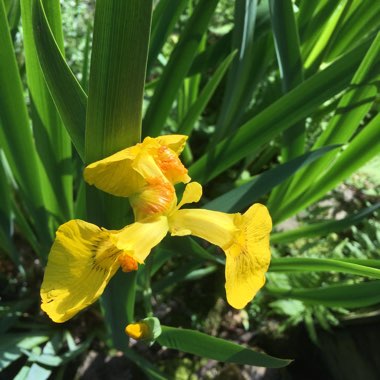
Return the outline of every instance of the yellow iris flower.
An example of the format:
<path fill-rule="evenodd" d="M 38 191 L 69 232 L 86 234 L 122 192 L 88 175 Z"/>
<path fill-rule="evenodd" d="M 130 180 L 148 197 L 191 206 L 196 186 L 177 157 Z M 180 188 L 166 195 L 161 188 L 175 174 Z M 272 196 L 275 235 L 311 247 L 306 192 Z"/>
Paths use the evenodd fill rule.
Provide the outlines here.
<path fill-rule="evenodd" d="M 126 272 L 138 269 L 138 263 L 143 264 L 150 252 L 169 232 L 174 236 L 194 235 L 220 247 L 226 253 L 226 269 L 225 267 L 227 301 L 234 307 L 240 309 L 253 299 L 258 290 L 264 285 L 266 272 L 270 261 L 269 236 L 272 225 L 270 216 L 266 207 L 260 204 L 253 204 L 244 215 L 239 213 L 231 214 L 201 209 L 179 209 L 185 204 L 198 202 L 202 194 L 202 186 L 195 182 L 187 184 L 181 201 L 178 205 L 173 183 L 186 182 L 190 179 L 178 157 L 185 141 L 178 136 L 156 139 L 145 139 L 143 143 L 118 153 L 106 159 L 93 164 L 86 168 L 85 179 L 106 191 L 129 197 L 136 216 L 136 222 L 118 231 L 110 231 L 80 220 L 72 220 L 60 226 L 50 253 L 44 279 L 41 287 L 42 309 L 56 322 L 64 322 L 98 299 L 110 279 L 120 267 Z M 107 175 L 108 181 L 97 176 Z M 134 178 L 129 182 L 123 178 Z"/>
<path fill-rule="evenodd" d="M 180 135 L 168 135 L 155 138 L 146 137 L 143 142 L 116 153 L 104 159 L 91 164 L 86 167 L 84 173 L 84 178 L 90 185 L 94 185 L 99 189 L 116 196 L 128 197 L 134 210 L 136 220 L 144 219 L 148 215 L 157 214 L 164 211 L 173 204 L 175 192 L 173 185 L 181 182 L 188 183 L 190 179 L 184 166 L 178 157 L 184 148 L 188 136 Z"/>

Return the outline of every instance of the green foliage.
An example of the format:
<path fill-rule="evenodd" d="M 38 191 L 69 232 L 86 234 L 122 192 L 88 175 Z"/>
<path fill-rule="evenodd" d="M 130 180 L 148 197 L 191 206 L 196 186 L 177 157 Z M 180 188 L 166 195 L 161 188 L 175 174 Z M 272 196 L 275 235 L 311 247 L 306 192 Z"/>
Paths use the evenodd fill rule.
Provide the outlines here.
<path fill-rule="evenodd" d="M 11 370 L 16 379 L 64 377 L 72 363 L 96 341 L 105 350 L 118 348 L 151 379 L 167 378 L 162 372 L 130 346 L 127 337 L 120 332 L 127 322 L 162 313 L 165 324 L 181 325 L 182 309 L 170 319 L 158 305 L 182 305 L 191 317 L 183 326 L 202 330 L 222 291 L 223 256 L 202 242 L 189 238 L 166 239 L 136 274 L 116 274 L 101 300 L 101 310 L 94 306 L 64 327 L 54 327 L 40 314 L 38 290 L 44 265 L 58 224 L 79 217 L 108 228 L 120 228 L 133 220 L 128 202 L 86 187 L 82 178 L 82 166 L 139 142 L 142 136 L 175 133 L 190 135 L 183 159 L 193 180 L 202 182 L 206 200 L 200 207 L 229 212 L 242 212 L 256 200 L 268 204 L 276 228 L 272 236 L 273 256 L 266 287 L 248 311 L 251 321 L 260 315 L 287 318 L 280 330 L 303 321 L 316 342 L 316 323 L 327 329 L 349 310 L 369 310 L 379 304 L 379 223 L 375 220 L 379 205 L 378 153 L 380 148 L 378 90 L 380 55 L 380 4 L 368 1 L 311 1 L 201 0 L 168 1 L 128 0 L 66 1 L 61 8 L 58 0 L 0 0 L 0 267 L 6 269 L 0 278 L 2 284 L 0 315 L 0 371 Z M 164 326 L 157 344 L 225 362 L 273 367 L 285 366 L 289 362 L 262 354 L 238 344 L 193 330 Z M 200 295 L 207 294 L 202 305 L 185 304 L 176 296 L 189 287 Z M 353 202 L 343 199 L 349 189 L 354 189 Z M 218 284 L 218 290 L 209 293 L 210 278 Z M 368 162 L 374 162 L 365 175 L 359 169 Z"/>

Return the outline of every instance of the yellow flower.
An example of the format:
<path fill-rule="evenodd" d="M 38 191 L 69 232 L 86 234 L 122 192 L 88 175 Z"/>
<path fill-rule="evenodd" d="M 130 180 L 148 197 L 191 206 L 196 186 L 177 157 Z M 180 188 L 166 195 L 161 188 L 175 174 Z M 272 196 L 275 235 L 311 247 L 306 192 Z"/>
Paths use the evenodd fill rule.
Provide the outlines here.
<path fill-rule="evenodd" d="M 73 220 L 64 224 L 59 228 L 49 256 L 48 263 L 41 289 L 42 309 L 56 322 L 65 322 L 78 312 L 98 299 L 110 279 L 120 266 L 124 271 L 137 270 L 137 263 L 143 264 L 150 252 L 168 233 L 179 236 L 188 235 L 197 236 L 221 247 L 226 255 L 226 290 L 228 302 L 235 308 L 242 308 L 251 301 L 259 289 L 264 285 L 266 272 L 270 262 L 269 235 L 271 228 L 271 219 L 265 205 L 255 204 L 244 214 L 230 214 L 200 209 L 179 209 L 185 204 L 199 201 L 202 193 L 201 185 L 195 182 L 187 185 L 181 202 L 164 215 L 150 217 L 127 226 L 120 231 L 109 231 L 80 220 Z"/>
<path fill-rule="evenodd" d="M 90 223 L 80 220 L 72 220 L 60 226 L 56 234 L 56 238 L 50 252 L 41 289 L 42 308 L 54 322 L 65 322 L 80 311 L 94 302 L 100 297 L 109 281 L 119 268 L 126 272 L 137 269 L 139 260 L 134 258 L 147 255 L 151 249 L 158 244 L 167 233 L 167 219 L 158 217 L 153 221 L 137 222 L 127 227 L 130 235 L 128 241 L 123 250 L 118 249 L 109 237 L 116 231 L 108 231 Z"/>
<path fill-rule="evenodd" d="M 135 196 L 150 187 L 151 183 L 159 179 L 166 181 L 174 185 L 181 182 L 186 183 L 190 181 L 187 171 L 178 157 L 184 148 L 188 136 L 180 135 L 168 135 L 155 138 L 146 137 L 143 142 L 118 152 L 106 158 L 91 164 L 86 167 L 84 171 L 84 178 L 90 185 L 94 185 L 98 188 L 113 195 L 125 197 Z"/>
<path fill-rule="evenodd" d="M 193 235 L 206 240 L 211 243 L 220 247 L 226 253 L 226 264 L 225 269 L 227 302 L 232 306 L 238 309 L 244 308 L 253 298 L 265 282 L 265 274 L 268 269 L 270 261 L 269 235 L 272 227 L 271 217 L 266 207 L 260 204 L 254 204 L 243 215 L 239 213 L 230 214 L 202 209 L 179 209 L 185 204 L 198 202 L 202 194 L 202 188 L 200 184 L 193 182 L 187 185 L 181 202 L 173 209 L 166 213 L 167 225 L 162 224 L 161 228 L 156 231 L 157 240 L 164 237 L 168 231 L 174 236 Z M 131 235 L 130 226 L 111 235 L 111 240 L 118 249 L 123 250 L 127 248 Z M 134 250 L 133 258 L 142 264 L 150 252 Z"/>

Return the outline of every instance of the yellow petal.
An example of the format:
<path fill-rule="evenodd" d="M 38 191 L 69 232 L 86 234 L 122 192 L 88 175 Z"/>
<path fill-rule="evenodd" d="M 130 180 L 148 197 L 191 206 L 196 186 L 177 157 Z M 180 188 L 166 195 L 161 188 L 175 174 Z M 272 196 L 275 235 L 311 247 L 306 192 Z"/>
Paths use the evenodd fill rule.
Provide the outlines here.
<path fill-rule="evenodd" d="M 185 146 L 188 136 L 184 135 L 163 135 L 165 136 L 160 136 L 156 138 L 160 145 L 165 146 L 166 146 L 172 150 L 179 156 L 183 150 Z"/>
<path fill-rule="evenodd" d="M 176 184 L 181 182 L 186 183 L 190 181 L 190 177 L 188 176 L 188 172 L 184 165 L 183 165 L 176 152 L 172 150 L 166 146 L 161 146 L 156 152 L 154 157 L 157 164 L 164 175 L 171 183 Z"/>
<path fill-rule="evenodd" d="M 111 242 L 109 238 L 109 232 L 101 229 L 95 225 L 79 220 L 72 220 L 59 227 L 55 240 L 50 252 L 41 288 L 42 308 L 54 322 L 64 322 L 72 317 L 81 310 L 96 301 L 103 292 L 104 288 L 119 267 L 118 258 L 120 252 Z"/>
<path fill-rule="evenodd" d="M 269 236 L 272 226 L 271 218 L 266 207 L 260 204 L 255 204 L 242 216 L 239 228 L 239 233 L 236 235 L 235 240 L 231 246 L 225 250 L 226 256 L 226 266 L 225 270 L 226 278 L 226 288 L 227 300 L 230 305 L 238 309 L 244 308 L 248 302 L 252 300 L 258 291 L 265 283 L 265 274 L 268 269 L 270 261 L 270 255 Z"/>
<path fill-rule="evenodd" d="M 111 239 L 118 249 L 126 252 L 138 262 L 142 264 L 149 254 L 152 248 L 156 246 L 166 235 L 168 231 L 167 217 L 162 216 L 131 224 L 120 231 L 112 234 Z"/>
<path fill-rule="evenodd" d="M 177 198 L 176 197 L 174 186 L 166 180 L 159 178 L 154 178 L 150 180 L 147 180 L 147 184 L 143 191 L 130 198 L 130 203 L 133 209 L 136 222 L 151 216 L 159 216 L 168 214 L 176 205 Z"/>
<path fill-rule="evenodd" d="M 156 162 L 153 155 L 146 150 L 142 150 L 136 157 L 132 164 L 133 169 L 141 175 L 145 180 L 155 178 L 165 177 L 162 171 Z M 152 152 L 156 154 L 156 151 Z"/>
<path fill-rule="evenodd" d="M 178 236 L 193 235 L 199 237 L 223 248 L 230 245 L 233 238 L 236 232 L 235 219 L 238 214 L 228 214 L 220 212 L 202 209 L 184 209 L 173 212 L 169 217 L 169 225 L 172 236 Z"/>
<path fill-rule="evenodd" d="M 136 340 L 140 340 L 148 337 L 150 332 L 147 324 L 143 322 L 138 322 L 140 323 L 129 324 L 126 326 L 125 331 L 127 335 Z"/>
<path fill-rule="evenodd" d="M 127 197 L 137 192 L 145 185 L 145 181 L 142 175 L 133 169 L 133 164 L 136 157 L 140 150 L 140 144 L 136 145 L 136 146 L 125 149 L 110 156 L 87 166 L 84 171 L 84 175 L 85 181 L 91 185 L 95 185 L 98 189 L 117 196 Z"/>
<path fill-rule="evenodd" d="M 239 309 L 243 308 L 247 303 L 251 301 L 257 292 L 265 284 L 265 274 L 268 268 L 270 261 L 269 236 L 272 225 L 270 216 L 266 207 L 260 204 L 254 204 L 244 215 L 238 214 L 228 214 L 220 212 L 200 209 L 189 209 L 177 210 L 169 216 L 169 226 L 171 234 L 180 236 L 193 235 L 204 239 L 222 248 L 226 255 L 226 285 L 227 299 L 230 305 Z"/>
<path fill-rule="evenodd" d="M 190 182 L 192 183 L 187 184 L 184 191 L 181 202 L 178 204 L 177 209 L 181 208 L 184 204 L 194 203 L 198 202 L 201 198 L 202 194 L 202 187 L 199 183 L 195 182 Z"/>
<path fill-rule="evenodd" d="M 84 171 L 84 178 L 90 185 L 94 185 L 101 190 L 117 196 L 128 197 L 141 191 L 147 180 L 164 177 L 173 184 L 181 182 L 186 183 L 190 181 L 187 170 L 178 157 L 185 144 L 187 137 L 179 135 L 170 135 L 157 138 L 146 137 L 143 142 L 123 150 L 87 166 Z"/>

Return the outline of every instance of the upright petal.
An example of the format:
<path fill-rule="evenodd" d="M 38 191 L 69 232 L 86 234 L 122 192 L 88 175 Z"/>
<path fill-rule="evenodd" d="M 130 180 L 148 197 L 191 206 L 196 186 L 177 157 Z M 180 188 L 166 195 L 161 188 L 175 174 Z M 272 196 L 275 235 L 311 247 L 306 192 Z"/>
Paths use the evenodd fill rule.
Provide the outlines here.
<path fill-rule="evenodd" d="M 188 136 L 184 135 L 164 135 L 156 138 L 156 139 L 159 143 L 162 146 L 166 146 L 176 153 L 179 156 L 185 147 Z"/>
<path fill-rule="evenodd" d="M 169 135 L 156 138 L 145 137 L 144 141 L 91 164 L 86 167 L 84 171 L 84 178 L 90 185 L 94 185 L 101 190 L 117 196 L 127 197 L 140 192 L 148 180 L 156 178 L 164 178 L 171 183 L 174 184 L 181 182 L 186 183 L 190 181 L 187 171 L 178 157 L 185 144 L 187 137 L 179 135 Z"/>
<path fill-rule="evenodd" d="M 201 199 L 202 193 L 202 186 L 197 182 L 191 182 L 186 185 L 183 195 L 181 200 L 177 206 L 177 209 L 180 209 L 183 205 L 191 203 L 196 203 Z"/>
<path fill-rule="evenodd" d="M 267 272 L 270 262 L 270 253 L 269 236 L 272 226 L 271 218 L 266 207 L 260 204 L 254 204 L 241 218 L 239 225 L 239 232 L 235 237 L 233 244 L 225 250 L 226 256 L 226 266 L 225 270 L 226 280 L 226 288 L 227 300 L 230 305 L 238 309 L 244 308 L 246 304 L 252 300 L 258 291 L 265 284 L 265 273 Z"/>
<path fill-rule="evenodd" d="M 150 252 L 166 235 L 168 231 L 168 225 L 167 218 L 163 216 L 160 217 L 150 218 L 140 222 L 136 222 L 111 235 L 111 238 L 116 247 L 120 250 L 124 251 L 138 262 L 143 263 Z"/>
<path fill-rule="evenodd" d="M 60 226 L 56 234 L 56 238 L 50 252 L 41 290 L 42 303 L 41 307 L 54 322 L 65 322 L 84 308 L 97 300 L 107 284 L 119 267 L 118 257 L 121 252 L 113 245 L 109 237 L 110 233 L 92 224 L 79 220 L 72 220 Z"/>
<path fill-rule="evenodd" d="M 133 165 L 135 159 L 140 150 L 138 145 L 125 149 L 101 160 L 95 162 L 87 166 L 84 171 L 84 180 L 91 185 L 95 185 L 98 189 L 117 196 L 127 197 L 139 191 L 144 186 L 146 182 L 144 178 L 141 174 L 134 170 Z"/>
<path fill-rule="evenodd" d="M 177 153 L 166 146 L 161 146 L 156 152 L 155 156 L 155 160 L 157 164 L 166 178 L 173 184 L 181 183 L 188 183 L 191 179 L 188 175 L 188 171 L 182 163 L 177 154 Z"/>

